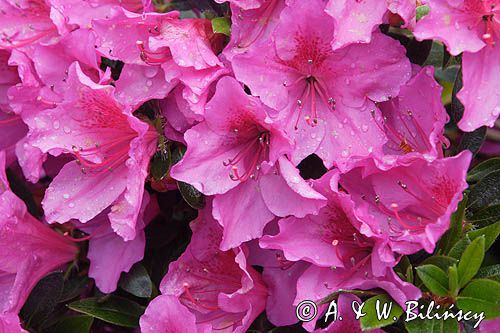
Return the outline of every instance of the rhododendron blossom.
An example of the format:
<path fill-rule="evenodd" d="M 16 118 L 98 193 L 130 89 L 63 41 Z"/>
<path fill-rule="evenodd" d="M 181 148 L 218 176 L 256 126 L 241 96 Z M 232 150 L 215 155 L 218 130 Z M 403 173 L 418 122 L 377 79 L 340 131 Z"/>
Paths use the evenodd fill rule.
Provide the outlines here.
<path fill-rule="evenodd" d="M 432 331 L 492 331 L 499 319 L 498 244 L 499 115 L 500 106 L 499 6 L 495 0 L 0 0 L 0 333 L 47 332 L 229 333 L 260 332 L 417 332 L 432 326 Z"/>
<path fill-rule="evenodd" d="M 341 176 L 339 180 L 340 185 L 350 194 L 355 204 L 355 216 L 365 224 L 361 229 L 364 234 L 377 238 L 381 238 L 396 252 L 407 254 L 413 253 L 423 248 L 429 253 L 433 251 L 436 242 L 448 227 L 450 214 L 454 211 L 462 196 L 462 192 L 467 186 L 464 177 L 471 157 L 469 152 L 464 152 L 455 157 L 440 159 L 429 162 L 422 158 L 402 165 L 396 165 L 386 171 L 382 171 L 369 164 L 358 167 Z M 426 207 L 425 211 L 419 210 L 419 207 Z M 367 187 L 368 182 L 371 186 Z"/>
<path fill-rule="evenodd" d="M 30 128 L 29 138 L 33 145 L 43 151 L 58 155 L 62 153 L 69 153 L 76 157 L 74 161 L 65 165 L 48 188 L 43 203 L 48 221 L 63 223 L 72 219 L 77 219 L 85 223 L 111 205 L 111 210 L 108 215 L 113 229 L 126 240 L 135 239 L 135 227 L 142 200 L 143 187 L 150 158 L 156 146 L 157 133 L 152 127 L 135 117 L 127 106 L 120 105 L 112 95 L 112 87 L 95 84 L 81 72 L 80 67 L 76 64 L 70 68 L 69 78 L 77 88 L 66 92 L 65 101 L 56 107 L 40 113 Z"/>
<path fill-rule="evenodd" d="M 315 211 L 324 204 L 324 197 L 309 186 L 300 176 L 298 172 L 284 155 L 292 150 L 290 139 L 270 120 L 265 107 L 254 97 L 246 95 L 240 85 L 233 79 L 226 77 L 219 81 L 216 94 L 207 105 L 205 120 L 186 132 L 185 139 L 188 145 L 188 149 L 183 160 L 172 168 L 172 175 L 175 179 L 190 183 L 206 195 L 219 194 L 214 200 L 214 216 L 224 228 L 224 235 L 221 248 L 225 250 L 262 235 L 263 227 L 276 216 L 296 215 L 300 216 Z M 284 202 L 275 198 L 274 190 L 298 203 L 293 208 Z M 198 174 L 205 174 L 204 180 L 199 179 Z M 232 104 L 226 104 L 228 97 L 232 100 Z"/>
<path fill-rule="evenodd" d="M 222 331 L 239 332 L 245 332 L 252 320 L 263 310 L 267 293 L 259 275 L 246 262 L 244 248 L 232 249 L 224 252 L 219 250 L 218 245 L 221 239 L 221 232 L 220 227 L 212 217 L 210 211 L 201 212 L 197 220 L 192 223 L 193 235 L 192 241 L 184 255 L 170 265 L 169 272 L 162 281 L 160 289 L 163 295 L 176 297 L 163 298 L 158 303 L 163 306 L 167 303 L 172 313 L 187 314 L 186 321 L 188 327 L 196 327 L 198 332 Z M 154 318 L 145 315 L 142 319 L 141 327 L 146 331 L 149 326 L 161 331 L 168 331 L 169 324 L 172 319 L 167 317 L 165 321 L 159 322 Z"/>
<path fill-rule="evenodd" d="M 483 125 L 492 126 L 500 113 L 500 94 L 496 88 L 500 82 L 496 74 L 500 69 L 500 52 L 497 45 L 500 40 L 500 6 L 497 0 L 471 0 L 453 1 L 448 0 L 444 1 L 429 1 L 430 14 L 420 21 L 415 30 L 415 36 L 420 39 L 426 39 L 435 38 L 445 43 L 451 55 L 457 55 L 463 52 L 463 88 L 457 95 L 465 108 L 463 117 L 459 123 L 460 128 L 466 131 L 472 131 Z"/>
<path fill-rule="evenodd" d="M 245 54 L 234 57 L 233 66 L 237 78 L 247 84 L 254 95 L 259 96 L 265 104 L 277 110 L 273 115 L 281 121 L 291 137 L 295 139 L 297 146 L 292 155 L 293 162 L 297 163 L 310 154 L 315 153 L 322 158 L 326 166 L 330 167 L 334 164 L 344 170 L 351 156 L 366 156 L 379 151 L 387 138 L 376 126 L 372 126 L 370 111 L 377 109 L 373 101 L 379 102 L 397 94 L 402 83 L 409 79 L 410 67 L 400 48 L 391 40 L 379 34 L 374 34 L 372 43 L 365 45 L 353 45 L 337 51 L 331 49 L 330 40 L 323 37 L 333 35 L 332 19 L 322 9 L 322 1 L 317 0 L 312 7 L 303 2 L 292 3 L 281 12 L 280 20 L 271 37 L 266 38 L 265 44 L 271 43 L 272 47 L 260 47 L 255 44 Z"/>
<path fill-rule="evenodd" d="M 18 313 L 31 291 L 39 280 L 52 271 L 73 260 L 77 252 L 77 248 L 71 241 L 34 218 L 27 210 L 24 202 L 11 192 L 5 172 L 5 154 L 0 151 L 0 246 L 2 250 L 2 255 L 0 259 L 0 278 L 1 294 L 0 313 Z"/>

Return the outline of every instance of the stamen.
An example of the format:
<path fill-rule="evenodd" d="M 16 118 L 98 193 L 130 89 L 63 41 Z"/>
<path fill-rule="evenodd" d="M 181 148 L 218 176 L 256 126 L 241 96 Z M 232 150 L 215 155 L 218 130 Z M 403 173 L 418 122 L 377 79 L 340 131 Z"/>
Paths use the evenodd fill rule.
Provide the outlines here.
<path fill-rule="evenodd" d="M 185 283 L 183 284 L 184 294 L 185 294 L 187 299 L 192 303 L 201 307 L 208 310 L 217 310 L 220 308 L 204 304 L 197 299 L 194 298 L 190 291 L 190 287 L 189 283 Z"/>
<path fill-rule="evenodd" d="M 255 180 L 260 169 L 260 164 L 266 157 L 268 153 L 270 142 L 270 136 L 269 132 L 263 132 L 258 135 L 256 139 L 252 139 L 245 143 L 243 147 L 234 157 L 223 162 L 224 167 L 231 166 L 231 171 L 229 175 L 232 180 L 243 182 L 249 179 Z M 245 165 L 245 172 L 240 175 L 238 165 L 245 162 L 249 165 Z M 249 153 L 251 157 L 250 162 L 248 159 Z"/>
<path fill-rule="evenodd" d="M 156 65 L 161 64 L 171 59 L 171 55 L 165 52 L 155 52 L 150 50 L 146 50 L 144 46 L 144 42 L 139 40 L 135 42 L 138 48 L 139 48 L 141 60 L 150 65 Z"/>
<path fill-rule="evenodd" d="M 7 115 L 7 118 L 1 119 L 0 120 L 0 125 L 9 125 L 15 123 L 17 123 L 22 121 L 20 117 L 16 115 L 12 115 L 12 116 Z"/>
<path fill-rule="evenodd" d="M 52 33 L 57 31 L 57 27 L 50 27 L 52 28 L 37 31 L 38 33 L 28 38 L 24 39 L 15 39 L 19 32 L 14 33 L 13 35 L 9 36 L 4 33 L 1 39 L 2 42 L 6 42 L 8 44 L 3 44 L 2 48 L 10 50 L 28 45 L 37 41 L 45 37 L 46 37 Z M 30 26 L 31 30 L 36 31 L 32 26 Z"/>
<path fill-rule="evenodd" d="M 131 134 L 118 137 L 117 139 L 110 141 L 102 145 L 96 143 L 94 148 L 86 148 L 74 146 L 72 148 L 73 153 L 77 159 L 77 163 L 82 166 L 82 173 L 97 176 L 109 171 L 126 162 L 128 158 L 129 146 L 129 142 L 138 135 L 132 132 Z M 98 157 L 102 155 L 102 162 L 92 162 L 87 159 L 90 157 Z"/>

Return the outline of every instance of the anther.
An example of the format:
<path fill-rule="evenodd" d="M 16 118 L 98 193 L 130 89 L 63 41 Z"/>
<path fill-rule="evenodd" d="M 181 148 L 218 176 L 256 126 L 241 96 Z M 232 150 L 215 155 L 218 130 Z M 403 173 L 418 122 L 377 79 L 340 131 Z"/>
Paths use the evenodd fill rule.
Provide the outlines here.
<path fill-rule="evenodd" d="M 407 189 L 407 185 L 401 182 L 403 181 L 399 180 L 398 179 L 397 183 L 401 188 L 405 190 Z"/>

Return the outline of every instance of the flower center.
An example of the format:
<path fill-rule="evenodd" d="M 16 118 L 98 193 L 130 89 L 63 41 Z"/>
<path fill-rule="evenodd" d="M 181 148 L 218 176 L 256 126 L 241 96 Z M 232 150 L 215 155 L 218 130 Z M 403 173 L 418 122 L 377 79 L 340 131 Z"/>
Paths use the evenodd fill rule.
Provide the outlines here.
<path fill-rule="evenodd" d="M 260 168 L 260 164 L 267 159 L 269 150 L 270 140 L 270 133 L 267 131 L 261 131 L 257 136 L 249 140 L 241 145 L 241 149 L 239 151 L 234 157 L 223 162 L 224 167 L 231 166 L 230 176 L 231 180 L 243 182 L 249 179 L 257 179 Z M 237 129 L 232 130 L 236 133 L 238 133 Z"/>
<path fill-rule="evenodd" d="M 428 141 L 427 137 L 428 137 L 419 122 L 413 115 L 412 110 L 407 110 L 405 115 L 401 112 L 396 112 L 392 116 L 394 121 L 400 124 L 397 129 L 393 121 L 389 121 L 388 117 L 384 116 L 381 123 L 376 119 L 375 110 L 371 110 L 371 115 L 375 123 L 382 132 L 386 133 L 389 140 L 389 143 L 394 150 L 399 150 L 406 154 L 417 151 L 423 153 L 432 149 L 431 145 Z M 442 135 L 440 139 L 446 145 L 447 141 Z"/>
<path fill-rule="evenodd" d="M 412 182 L 418 188 L 419 192 L 415 191 L 400 180 L 397 181 L 398 186 L 411 196 L 420 202 L 423 206 L 427 207 L 430 212 L 433 216 L 428 217 L 418 212 L 413 211 L 411 207 L 407 207 L 402 210 L 398 203 L 393 202 L 387 207 L 382 203 L 379 195 L 375 195 L 375 203 L 378 208 L 383 214 L 387 215 L 387 224 L 390 232 L 392 232 L 392 236 L 398 237 L 405 234 L 412 233 L 418 233 L 423 231 L 428 223 L 432 223 L 434 219 L 442 215 L 447 208 L 445 204 L 436 199 L 435 195 L 431 192 L 417 180 L 413 179 Z M 361 199 L 366 199 L 363 195 Z"/>
<path fill-rule="evenodd" d="M 291 88 L 299 84 L 306 83 L 299 96 L 300 96 L 296 103 L 295 110 L 298 109 L 297 119 L 295 125 L 295 129 L 298 130 L 298 123 L 301 117 L 304 108 L 309 102 L 310 106 L 310 113 L 305 115 L 304 119 L 309 126 L 313 127 L 318 124 L 318 116 L 317 105 L 318 101 L 324 104 L 331 110 L 335 110 L 336 103 L 335 99 L 328 94 L 328 90 L 325 84 L 319 79 L 311 74 L 300 77 L 297 81 L 291 84 L 284 82 L 283 86 Z M 308 63 L 312 66 L 314 62 L 308 59 Z"/>
<path fill-rule="evenodd" d="M 86 148 L 75 146 L 72 147 L 72 153 L 75 155 L 77 162 L 81 167 L 82 173 L 94 176 L 102 175 L 103 173 L 112 171 L 120 166 L 125 164 L 129 158 L 130 142 L 139 135 L 135 132 L 130 131 L 128 134 L 113 136 L 108 136 L 110 139 L 103 143 L 97 143 L 92 147 Z M 157 137 L 156 132 L 152 128 L 145 134 L 144 141 L 155 140 Z"/>
<path fill-rule="evenodd" d="M 496 9 L 496 0 L 465 0 L 465 9 L 467 12 L 474 13 L 478 16 L 478 20 L 471 22 L 473 23 L 467 27 L 471 30 L 477 27 L 477 25 L 484 24 L 484 32 L 481 37 L 488 46 L 494 46 L 496 42 L 495 41 L 495 34 L 498 34 L 497 28 L 497 24 L 494 20 L 495 15 L 498 14 L 499 9 Z"/>
<path fill-rule="evenodd" d="M 495 24 L 493 20 L 494 20 L 494 15 L 493 13 L 488 15 L 483 15 L 482 19 L 485 24 L 485 32 L 482 36 L 482 38 L 486 44 L 490 46 L 494 46 L 495 44 L 494 36 L 495 34 Z"/>

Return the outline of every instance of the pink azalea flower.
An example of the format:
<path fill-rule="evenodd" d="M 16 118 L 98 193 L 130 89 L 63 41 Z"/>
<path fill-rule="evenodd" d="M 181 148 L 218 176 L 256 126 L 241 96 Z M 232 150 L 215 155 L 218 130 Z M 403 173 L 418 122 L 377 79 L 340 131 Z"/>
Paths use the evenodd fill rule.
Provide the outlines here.
<path fill-rule="evenodd" d="M 233 5 L 236 6 L 245 10 L 253 9 L 261 7 L 266 1 L 267 0 L 215 0 L 215 2 L 219 3 L 230 2 L 232 6 Z"/>
<path fill-rule="evenodd" d="M 285 0 L 264 0 L 260 5 L 252 8 L 245 6 L 241 6 L 239 2 L 231 1 L 231 19 L 232 23 L 231 28 L 231 38 L 229 43 L 224 50 L 223 54 L 230 62 L 233 56 L 244 52 L 250 48 L 254 43 L 258 43 L 262 40 L 267 40 L 278 23 L 281 12 L 285 6 Z"/>
<path fill-rule="evenodd" d="M 302 275 L 298 280 L 297 285 L 297 296 L 294 303 L 295 305 L 304 300 L 311 300 L 317 303 L 329 295 L 340 289 L 352 289 L 367 290 L 377 288 L 384 289 L 399 305 L 404 306 L 407 300 L 415 300 L 421 298 L 421 292 L 418 288 L 411 284 L 403 281 L 391 270 L 387 270 L 385 276 L 376 277 L 370 274 L 370 269 L 368 265 L 361 266 L 356 270 L 350 271 L 340 268 L 333 270 L 329 268 L 311 265 Z M 320 319 L 318 315 L 315 320 L 303 325 L 309 331 L 313 331 L 316 321 Z"/>
<path fill-rule="evenodd" d="M 16 66 L 11 66 L 8 62 L 11 55 L 10 51 L 0 49 L 0 110 L 7 111 L 9 110 L 9 102 L 7 92 L 10 87 L 20 82 Z"/>
<path fill-rule="evenodd" d="M 145 179 L 148 173 L 149 160 L 156 150 L 157 134 L 153 128 L 134 116 L 130 107 L 119 102 L 113 97 L 113 87 L 96 84 L 83 73 L 77 62 L 69 68 L 68 83 L 72 88 L 65 92 L 63 101 L 54 108 L 45 110 L 27 121 L 30 130 L 28 137 L 30 143 L 42 151 L 56 156 L 63 153 L 72 154 L 76 160 L 65 165 L 48 188 L 43 202 L 46 218 L 49 223 L 58 222 L 63 223 L 72 219 L 77 219 L 84 223 L 92 219 L 109 206 L 112 211 L 108 214 L 113 230 L 126 240 L 134 240 L 136 233 L 136 223 L 143 197 Z"/>
<path fill-rule="evenodd" d="M 398 96 L 378 105 L 382 113 L 382 120 L 375 120 L 377 125 L 387 134 L 388 141 L 384 146 L 384 154 L 382 161 L 395 162 L 395 156 L 401 156 L 398 160 L 419 158 L 424 154 L 428 159 L 443 157 L 442 144 L 449 145 L 448 141 L 444 136 L 444 127 L 449 119 L 446 111 L 441 102 L 442 87 L 434 80 L 434 71 L 432 67 L 426 67 L 417 72 L 402 88 Z M 379 167 L 384 167 L 382 163 Z"/>
<path fill-rule="evenodd" d="M 500 93 L 497 88 L 500 83 L 497 73 L 500 69 L 500 51 L 496 44 L 499 42 L 500 30 L 500 8 L 495 0 L 463 0 L 459 1 L 443 0 L 429 0 L 428 4 L 431 8 L 430 13 L 421 20 L 416 26 L 414 33 L 417 39 L 436 39 L 442 41 L 452 55 L 457 55 L 463 52 L 462 63 L 463 89 L 458 93 L 458 97 L 465 107 L 464 114 L 458 125 L 463 131 L 472 131 L 484 125 L 492 127 L 500 112 Z"/>
<path fill-rule="evenodd" d="M 487 333 L 499 331 L 497 330 L 500 329 L 500 320 L 498 317 L 497 319 L 489 320 L 482 322 L 478 330 L 479 333 Z"/>
<path fill-rule="evenodd" d="M 87 1 L 71 0 L 49 0 L 52 7 L 59 12 L 64 18 L 64 23 L 74 25 L 84 29 L 91 28 L 93 20 L 110 18 L 116 10 L 121 12 L 122 8 L 130 12 L 141 13 L 147 9 L 142 0 L 91 0 Z"/>
<path fill-rule="evenodd" d="M 15 115 L 9 105 L 9 101 L 7 92 L 9 88 L 15 85 L 20 81 L 16 67 L 8 65 L 8 60 L 11 54 L 11 52 L 4 50 L 0 50 L 0 151 L 5 150 L 7 154 L 7 165 L 9 165 L 15 158 L 14 154 L 15 144 L 25 136 L 27 132 L 27 128 L 19 116 Z"/>
<path fill-rule="evenodd" d="M 50 17 L 50 6 L 43 0 L 26 0 L 17 2 L 9 0 L 0 0 L 0 49 L 14 49 L 30 45 L 39 42 L 48 42 L 54 37 L 58 36 L 58 31 L 56 27 L 53 23 Z"/>
<path fill-rule="evenodd" d="M 286 259 L 292 261 L 304 260 L 320 267 L 337 268 L 343 268 L 347 272 L 356 272 L 362 267 L 369 267 L 370 275 L 385 276 L 387 268 L 391 268 L 396 264 L 396 260 L 391 256 L 387 258 L 379 252 L 378 246 L 374 240 L 367 237 L 360 232 L 361 223 L 355 217 L 354 204 L 348 196 L 343 193 L 339 193 L 335 186 L 339 176 L 338 172 L 334 171 L 328 173 L 314 183 L 314 188 L 328 198 L 328 203 L 321 209 L 317 215 L 308 215 L 304 218 L 288 217 L 279 221 L 279 233 L 273 236 L 265 236 L 260 239 L 260 247 L 282 250 Z"/>
<path fill-rule="evenodd" d="M 165 332 L 188 333 L 206 333 L 213 332 L 209 324 L 196 325 L 196 316 L 186 307 L 182 304 L 178 297 L 170 295 L 160 295 L 151 301 L 140 319 L 140 327 L 142 332 Z"/>
<path fill-rule="evenodd" d="M 14 151 L 15 153 L 15 146 L 17 142 L 24 138 L 28 131 L 27 127 L 19 116 L 15 115 L 16 114 L 5 113 L 0 110 L 0 151 L 5 150 L 8 156 L 7 160 L 8 160 L 7 164 L 10 164 L 15 158 Z"/>
<path fill-rule="evenodd" d="M 145 234 L 143 229 L 156 216 L 159 211 L 156 199 L 150 201 L 149 195 L 145 191 L 141 208 L 136 227 L 137 235 L 133 240 L 125 241 L 121 237 L 116 234 L 110 226 L 110 222 L 107 211 L 100 214 L 92 220 L 84 224 L 75 224 L 79 229 L 89 234 L 89 248 L 87 256 L 90 261 L 89 271 L 88 275 L 95 280 L 95 284 L 102 293 L 111 293 L 115 291 L 122 272 L 128 272 L 134 264 L 142 260 L 144 256 L 145 244 Z"/>
<path fill-rule="evenodd" d="M 0 260 L 0 313 L 10 312 L 17 314 L 22 307 L 32 289 L 40 279 L 50 272 L 75 258 L 78 249 L 70 240 L 52 230 L 48 226 L 43 224 L 28 213 L 24 202 L 11 192 L 5 173 L 5 154 L 0 151 L 0 246 L 2 253 Z"/>
<path fill-rule="evenodd" d="M 0 316 L 0 332 L 11 333 L 28 333 L 28 331 L 24 330 L 21 326 L 17 315 L 13 313 L 1 313 Z"/>
<path fill-rule="evenodd" d="M 179 317 L 185 318 L 185 327 L 198 328 L 188 332 L 210 332 L 214 331 L 231 332 L 245 332 L 256 317 L 264 310 L 267 293 L 260 276 L 252 267 L 247 264 L 245 256 L 246 248 L 238 248 L 223 252 L 218 249 L 222 237 L 221 228 L 211 216 L 210 209 L 200 211 L 199 217 L 191 225 L 193 234 L 190 245 L 179 259 L 169 265 L 168 273 L 161 282 L 160 289 L 163 294 L 157 304 L 152 304 L 153 309 L 148 309 L 141 319 L 141 328 L 145 331 L 152 328 L 156 331 L 175 331 L 176 325 L 169 314 L 160 315 L 161 322 L 154 314 L 158 306 L 167 306 L 170 314 L 175 314 Z"/>
<path fill-rule="evenodd" d="M 391 269 L 397 262 L 392 253 L 387 253 L 377 240 L 366 237 L 360 231 L 361 224 L 354 215 L 354 204 L 347 195 L 333 191 L 330 187 L 332 182 L 334 186 L 339 175 L 335 172 L 329 172 L 313 185 L 328 198 L 328 204 L 316 215 L 309 215 L 302 219 L 292 217 L 280 220 L 279 225 L 280 229 L 279 233 L 273 236 L 265 236 L 261 238 L 260 243 L 262 247 L 282 250 L 286 260 L 295 261 L 303 260 L 312 264 L 302 275 L 298 280 L 297 284 L 309 284 L 297 288 L 296 304 L 304 299 L 318 300 L 339 289 L 349 289 L 354 288 L 367 289 L 379 287 L 385 289 L 399 301 L 403 303 L 409 295 L 418 296 L 420 292 L 417 288 L 400 280 Z M 318 286 L 310 288 L 315 282 Z"/>
<path fill-rule="evenodd" d="M 171 169 L 171 176 L 178 180 L 189 183 L 206 195 L 218 194 L 214 200 L 214 216 L 225 229 L 221 249 L 227 250 L 244 242 L 261 236 L 264 226 L 276 216 L 294 215 L 299 216 L 315 212 L 324 204 L 324 197 L 309 186 L 300 176 L 298 171 L 283 154 L 291 152 L 291 143 L 282 130 L 269 120 L 267 113 L 268 109 L 260 103 L 259 99 L 246 95 L 237 81 L 229 77 L 224 77 L 218 82 L 215 94 L 206 107 L 205 121 L 195 126 L 186 132 L 185 137 L 188 147 L 184 158 Z M 278 198 L 275 193 L 281 193 Z"/>
<path fill-rule="evenodd" d="M 470 152 L 465 151 L 454 157 L 438 159 L 430 162 L 422 158 L 398 164 L 387 170 L 383 171 L 376 168 L 371 161 L 362 166 L 356 168 L 340 177 L 339 183 L 349 194 L 354 202 L 356 217 L 363 222 L 361 232 L 370 237 L 382 239 L 392 251 L 403 254 L 410 254 L 424 249 L 431 254 L 437 241 L 449 227 L 451 214 L 456 210 L 458 203 L 462 198 L 462 191 L 467 189 L 466 174 L 471 158 Z"/>
<path fill-rule="evenodd" d="M 249 264 L 263 267 L 262 277 L 268 289 L 268 296 L 266 306 L 266 315 L 268 320 L 276 326 L 287 326 L 297 323 L 296 308 L 293 304 L 296 296 L 296 288 L 297 280 L 310 265 L 310 264 L 304 261 L 290 261 L 285 259 L 282 251 L 265 249 L 260 248 L 257 240 L 246 243 L 250 250 L 247 259 Z M 274 226 L 271 224 L 266 227 L 266 233 L 269 229 L 269 226 Z"/>
<path fill-rule="evenodd" d="M 263 103 L 279 111 L 276 117 L 282 121 L 287 131 L 295 140 L 297 146 L 292 155 L 292 160 L 296 165 L 304 158 L 313 153 L 322 158 L 327 169 L 335 164 L 343 170 L 348 169 L 348 162 L 351 156 L 363 157 L 379 152 L 386 139 L 384 134 L 373 122 L 369 111 L 377 109 L 372 101 L 380 102 L 398 94 L 400 85 L 406 82 L 410 77 L 411 72 L 410 65 L 404 54 L 404 49 L 395 41 L 378 33 L 374 34 L 371 44 L 355 44 L 334 52 L 330 44 L 333 33 L 333 19 L 322 10 L 324 6 L 322 0 L 314 0 L 313 2 L 293 1 L 281 12 L 280 20 L 271 37 L 264 40 L 258 45 L 273 45 L 258 48 L 256 43 L 244 54 L 235 56 L 232 62 L 236 77 L 247 85 L 255 96 L 260 96 Z"/>
<path fill-rule="evenodd" d="M 14 50 L 10 59 L 11 65 L 16 65 L 22 82 L 10 88 L 8 92 L 10 107 L 26 122 L 36 122 L 39 113 L 47 109 L 54 108 L 58 102 L 62 101 L 64 93 L 68 88 L 67 80 L 69 67 L 75 60 L 80 62 L 83 72 L 97 82 L 103 75 L 99 69 L 96 52 L 92 49 L 96 39 L 90 31 L 80 29 L 64 35 L 56 45 L 34 45 L 22 52 Z M 37 148 L 23 140 L 16 146 L 16 154 L 26 179 L 33 183 L 37 182 L 44 172 L 42 165 L 47 157 Z"/>
<path fill-rule="evenodd" d="M 170 12 L 165 14 L 151 13 L 141 15 L 121 10 L 115 10 L 109 19 L 101 19 L 93 21 L 93 29 L 98 37 L 97 50 L 105 57 L 116 60 L 121 60 L 126 64 L 117 83 L 117 93 L 120 98 L 127 98 L 131 104 L 146 92 L 153 98 L 162 99 L 180 82 L 186 86 L 184 93 L 185 97 L 194 109 L 199 110 L 204 108 L 210 84 L 222 75 L 228 73 L 213 51 L 219 43 L 219 37 L 213 33 L 209 20 L 199 19 L 187 19 L 179 20 L 179 12 Z M 125 34 L 129 38 L 122 38 Z"/>
<path fill-rule="evenodd" d="M 351 1 L 347 0 L 330 0 L 326 6 L 326 12 L 332 16 L 334 20 L 334 38 L 332 44 L 333 49 L 336 50 L 353 43 L 369 43 L 371 40 L 372 33 L 378 25 L 382 24 L 386 20 L 387 12 L 398 14 L 404 21 L 406 27 L 415 18 L 416 12 L 416 0 L 390 0 L 386 1 L 372 0 Z"/>
<path fill-rule="evenodd" d="M 360 298 L 352 294 L 345 293 L 341 293 L 336 301 L 338 306 L 337 311 L 338 311 L 338 315 L 342 317 L 342 320 L 337 320 L 324 329 L 316 330 L 314 331 L 316 332 L 343 333 L 343 332 L 356 333 L 368 332 L 373 333 L 383 333 L 386 331 L 379 329 L 363 331 L 361 328 L 359 319 L 357 319 L 352 309 L 353 302 L 358 302 L 360 305 L 362 302 Z M 321 307 L 327 309 L 328 309 L 328 304 Z"/>

